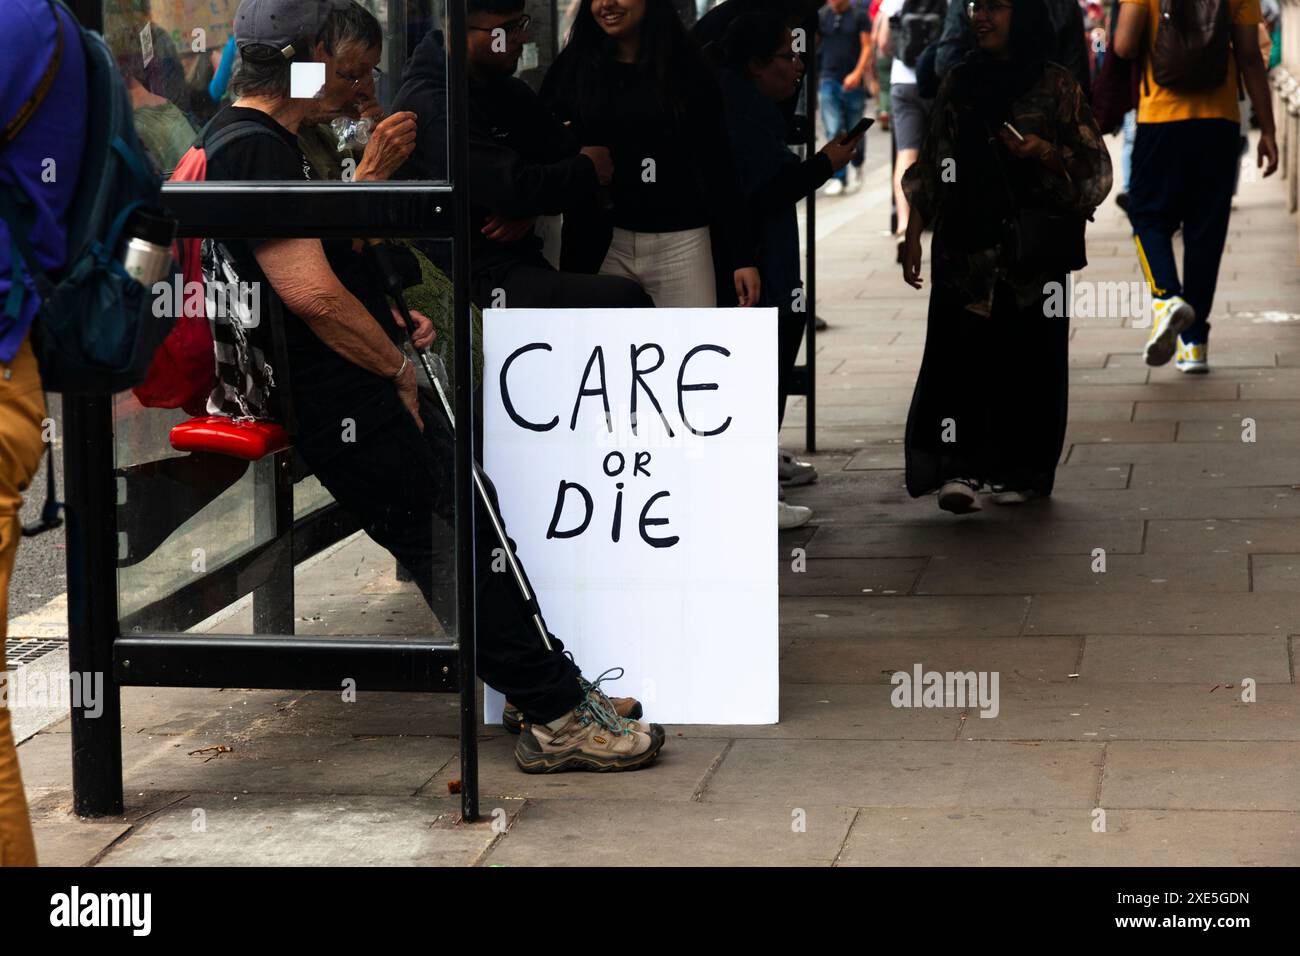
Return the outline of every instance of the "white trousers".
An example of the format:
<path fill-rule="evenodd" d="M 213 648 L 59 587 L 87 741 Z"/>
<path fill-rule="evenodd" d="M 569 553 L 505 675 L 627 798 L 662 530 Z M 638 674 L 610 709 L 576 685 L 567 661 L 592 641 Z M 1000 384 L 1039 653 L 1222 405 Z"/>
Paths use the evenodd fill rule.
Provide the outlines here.
<path fill-rule="evenodd" d="M 708 227 L 672 232 L 656 233 L 634 232 L 616 227 L 606 256 L 599 270 L 600 274 L 623 276 L 637 281 L 652 299 L 656 307 L 691 308 L 710 308 L 716 306 L 716 286 Z"/>

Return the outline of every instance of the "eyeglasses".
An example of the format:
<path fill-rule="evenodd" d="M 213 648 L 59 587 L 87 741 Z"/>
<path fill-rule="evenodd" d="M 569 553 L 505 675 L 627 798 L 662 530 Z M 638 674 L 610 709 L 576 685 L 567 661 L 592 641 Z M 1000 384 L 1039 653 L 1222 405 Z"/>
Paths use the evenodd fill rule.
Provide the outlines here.
<path fill-rule="evenodd" d="M 376 87 L 381 83 L 384 75 L 383 71 L 378 68 L 374 68 L 366 75 L 355 77 L 347 74 L 340 71 L 336 71 L 336 75 L 342 80 L 346 81 L 354 88 L 368 81 Z"/>
<path fill-rule="evenodd" d="M 497 25 L 493 27 L 483 27 L 469 26 L 468 29 L 483 32 L 493 33 L 498 30 L 502 30 L 508 35 L 517 35 L 525 32 L 531 23 L 531 17 L 525 14 L 515 19 Z"/>
<path fill-rule="evenodd" d="M 992 15 L 1002 10 L 1008 10 L 1012 8 L 1012 5 L 1007 3 L 995 3 L 990 0 L 969 0 L 964 5 L 968 18 L 973 18 L 977 12 L 983 12 Z"/>

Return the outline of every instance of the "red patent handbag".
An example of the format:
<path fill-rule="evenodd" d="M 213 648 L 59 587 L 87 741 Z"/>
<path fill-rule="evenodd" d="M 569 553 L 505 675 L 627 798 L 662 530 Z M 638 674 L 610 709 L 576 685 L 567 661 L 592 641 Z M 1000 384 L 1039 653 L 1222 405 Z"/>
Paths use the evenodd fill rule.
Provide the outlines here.
<path fill-rule="evenodd" d="M 283 426 L 275 422 L 262 420 L 239 420 L 222 416 L 204 416 L 179 423 L 170 430 L 170 444 L 178 451 L 219 454 L 254 461 L 289 447 L 289 437 Z"/>

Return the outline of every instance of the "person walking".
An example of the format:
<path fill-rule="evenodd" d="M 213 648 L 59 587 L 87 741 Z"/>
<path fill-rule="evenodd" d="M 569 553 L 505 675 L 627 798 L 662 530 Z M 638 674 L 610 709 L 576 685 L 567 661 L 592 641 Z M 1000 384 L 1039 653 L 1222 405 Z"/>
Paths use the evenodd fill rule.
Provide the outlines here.
<path fill-rule="evenodd" d="M 1142 354 L 1147 365 L 1163 366 L 1173 358 L 1179 372 L 1208 373 L 1209 320 L 1225 243 L 1241 147 L 1239 77 L 1260 122 L 1257 163 L 1268 177 L 1278 168 L 1278 151 L 1267 73 L 1259 42 L 1260 0 L 1208 0 L 1208 18 L 1187 23 L 1162 18 L 1160 0 L 1121 0 L 1112 53 L 1126 59 L 1143 58 L 1143 70 L 1126 210 L 1132 224 L 1139 259 L 1153 296 L 1150 332 Z M 1184 250 L 1182 280 L 1174 256 L 1173 234 L 1182 229 Z"/>
<path fill-rule="evenodd" d="M 66 262 L 67 220 L 78 181 L 85 140 L 88 92 L 85 54 L 76 22 L 67 11 L 43 0 L 6 0 L 0 7 L 0 189 L 15 200 L 29 199 L 35 215 L 29 239 L 41 270 L 55 273 Z M 23 493 L 37 470 L 43 450 L 42 427 L 46 412 L 40 375 L 29 337 L 40 302 L 30 265 L 25 271 L 22 299 L 13 296 L 13 238 L 0 220 L 0 302 L 10 301 L 18 308 L 0 310 L 0 667 L 7 671 L 4 652 L 7 624 L 9 583 L 21 535 L 19 515 Z M 0 700 L 0 866 L 36 866 L 36 853 L 7 704 Z M 48 72 L 50 87 L 25 123 L 18 119 L 40 98 L 40 87 Z M 55 177 L 44 175 L 52 167 Z"/>
<path fill-rule="evenodd" d="M 905 442 L 907 489 L 914 498 L 938 490 L 938 507 L 959 515 L 980 509 L 979 492 L 988 484 L 997 504 L 1017 504 L 1052 493 L 1067 418 L 1068 272 L 1083 266 L 1084 223 L 1111 189 L 1111 162 L 1082 90 L 1069 71 L 1046 60 L 1051 25 L 1042 0 L 972 0 L 966 4 L 978 47 L 942 81 L 919 161 L 908 170 L 903 183 L 910 209 L 902 266 L 904 281 L 921 289 L 921 230 L 933 224 L 933 268 L 925 350 L 908 417 Z"/>
<path fill-rule="evenodd" d="M 865 10 L 848 0 L 831 0 L 819 13 L 818 75 L 819 79 L 818 107 L 822 115 L 827 141 L 833 141 L 856 125 L 863 118 L 872 69 L 871 22 Z M 826 195 L 851 194 L 860 188 L 865 154 L 864 149 L 854 156 L 850 164 L 836 171 L 826 187 Z"/>

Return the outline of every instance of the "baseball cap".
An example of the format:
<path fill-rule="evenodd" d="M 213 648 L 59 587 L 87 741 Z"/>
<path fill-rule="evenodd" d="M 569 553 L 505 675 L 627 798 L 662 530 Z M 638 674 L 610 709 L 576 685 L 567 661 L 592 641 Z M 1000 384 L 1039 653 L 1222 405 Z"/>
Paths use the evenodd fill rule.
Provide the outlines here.
<path fill-rule="evenodd" d="M 262 53 L 255 48 L 264 47 L 266 57 L 280 56 L 287 60 L 310 53 L 330 12 L 347 8 L 350 0 L 242 0 L 236 14 L 234 27 L 237 49 L 244 55 Z"/>

